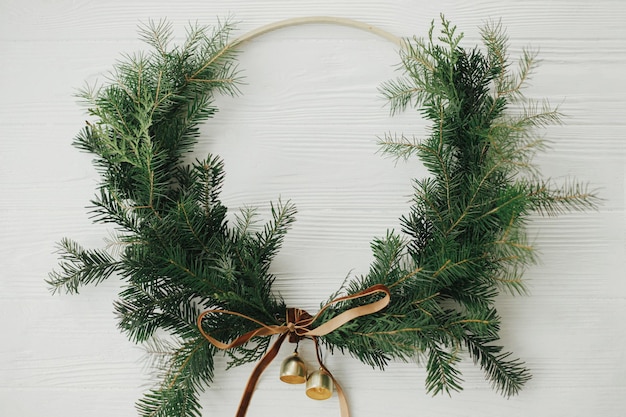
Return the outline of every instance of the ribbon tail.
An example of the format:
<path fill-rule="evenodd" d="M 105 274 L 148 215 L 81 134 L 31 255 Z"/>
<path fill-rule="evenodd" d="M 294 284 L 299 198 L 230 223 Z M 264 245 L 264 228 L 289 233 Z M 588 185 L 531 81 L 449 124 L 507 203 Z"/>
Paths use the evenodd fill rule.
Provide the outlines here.
<path fill-rule="evenodd" d="M 250 376 L 240 402 L 236 415 L 236 417 L 244 417 L 246 414 L 257 383 L 261 375 L 267 367 L 277 355 L 283 342 L 287 336 L 287 333 L 282 333 L 271 348 L 266 353 L 260 361 L 258 362 Z"/>
<path fill-rule="evenodd" d="M 337 392 L 339 403 L 340 409 L 340 413 L 341 417 L 350 417 L 348 402 L 343 390 L 340 385 L 334 377 L 329 373 L 334 384 Z"/>

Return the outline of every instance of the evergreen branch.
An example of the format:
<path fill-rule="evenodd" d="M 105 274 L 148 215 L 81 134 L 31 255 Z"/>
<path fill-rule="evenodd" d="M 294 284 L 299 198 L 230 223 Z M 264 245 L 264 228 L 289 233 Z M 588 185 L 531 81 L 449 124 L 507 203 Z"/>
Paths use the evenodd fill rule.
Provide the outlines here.
<path fill-rule="evenodd" d="M 447 20 L 443 14 L 441 14 L 440 17 L 442 27 L 441 32 L 442 35 L 437 38 L 448 47 L 448 50 L 444 52 L 448 54 L 448 58 L 452 60 L 457 49 L 460 43 L 464 36 L 463 33 L 455 36 L 456 31 L 457 27 Z M 432 44 L 432 28 L 430 34 L 430 39 Z M 433 26 L 434 22 L 430 25 Z"/>
<path fill-rule="evenodd" d="M 493 279 L 501 288 L 508 290 L 510 294 L 527 295 L 527 290 L 526 286 L 522 278 L 522 273 L 516 270 L 512 271 L 507 271 L 503 272 L 502 276 L 494 276 Z"/>
<path fill-rule="evenodd" d="M 509 95 L 522 97 L 521 90 L 533 71 L 537 64 L 537 52 L 524 48 L 522 52 L 522 56 L 520 60 L 517 75 L 510 75 L 507 80 L 502 84 L 498 90 L 498 95 L 501 96 Z"/>
<path fill-rule="evenodd" d="M 62 239 L 58 248 L 62 261 L 60 265 L 60 271 L 52 271 L 49 275 L 49 279 L 45 281 L 51 288 L 52 294 L 63 289 L 68 293 L 77 293 L 80 286 L 92 283 L 97 284 L 105 280 L 122 267 L 121 263 L 110 257 L 106 252 L 99 250 L 86 250 L 74 241 L 67 239 Z"/>
<path fill-rule="evenodd" d="M 194 170 L 198 173 L 195 183 L 197 184 L 197 199 L 201 204 L 207 216 L 219 202 L 219 197 L 224 180 L 224 163 L 220 158 L 213 156 L 209 156 L 206 160 L 197 162 L 194 166 Z"/>
<path fill-rule="evenodd" d="M 235 216 L 235 225 L 236 237 L 240 239 L 253 233 L 252 229 L 256 226 L 256 219 L 258 216 L 258 212 L 256 208 L 252 207 L 245 207 L 240 210 L 240 214 Z"/>
<path fill-rule="evenodd" d="M 595 192 L 589 190 L 589 186 L 585 184 L 571 182 L 558 187 L 553 187 L 548 180 L 529 184 L 529 193 L 534 209 L 543 214 L 552 216 L 571 211 L 582 211 L 596 208 L 599 200 Z"/>
<path fill-rule="evenodd" d="M 118 327 L 122 330 L 127 333 L 129 338 L 136 343 L 142 342 L 150 339 L 158 328 L 164 327 L 164 315 L 158 312 L 161 306 L 168 301 L 164 300 L 151 295 L 136 284 L 132 284 L 120 294 L 120 299 L 114 303 L 114 309 L 118 317 Z M 179 294 L 175 294 L 170 298 L 177 298 Z"/>
<path fill-rule="evenodd" d="M 541 103 L 541 110 L 539 110 L 539 103 L 534 102 L 530 102 L 523 107 L 522 115 L 513 123 L 514 128 L 524 131 L 529 128 L 543 127 L 551 125 L 560 124 L 563 116 L 561 112 L 556 108 L 552 108 L 547 100 Z"/>
<path fill-rule="evenodd" d="M 525 383 L 529 381 L 531 377 L 529 371 L 519 359 L 509 359 L 512 353 L 501 353 L 502 347 L 498 346 L 488 345 L 490 339 L 482 340 L 478 337 L 469 335 L 464 339 L 470 355 L 480 366 L 485 372 L 487 378 L 495 389 L 501 392 L 508 397 L 512 395 L 516 395 Z"/>
<path fill-rule="evenodd" d="M 445 234 L 449 234 L 462 223 L 475 207 L 473 203 L 480 199 L 481 193 L 485 187 L 489 185 L 489 180 L 498 170 L 504 164 L 501 160 L 484 173 L 477 185 L 471 191 L 468 202 L 466 204 L 461 214 L 455 219 L 451 219 L 453 222 L 450 227 L 446 230 Z"/>
<path fill-rule="evenodd" d="M 199 235 L 192 224 L 188 213 L 183 202 L 179 202 L 178 207 L 184 218 L 186 227 L 188 231 L 192 234 L 195 240 L 202 248 L 204 252 L 209 253 L 209 251 L 202 239 L 200 239 Z"/>
<path fill-rule="evenodd" d="M 416 268 L 402 276 L 400 279 L 388 285 L 388 289 L 393 289 L 395 286 L 400 285 L 404 283 L 414 277 L 422 271 L 424 269 L 421 267 L 416 267 Z M 415 304 L 419 304 L 419 302 L 415 302 Z"/>
<path fill-rule="evenodd" d="M 400 78 L 399 79 L 387 81 L 379 89 L 385 99 L 389 102 L 391 114 L 396 114 L 405 110 L 408 105 L 412 102 L 418 102 L 420 95 L 426 92 L 423 87 L 409 84 L 408 80 Z"/>
<path fill-rule="evenodd" d="M 431 25 L 428 38 L 429 42 L 427 43 L 423 38 L 413 37 L 412 42 L 410 41 L 405 43 L 406 49 L 401 52 L 401 57 L 404 65 L 410 72 L 411 78 L 417 79 L 419 80 L 425 73 L 434 73 L 436 69 L 437 63 L 433 58 L 435 58 L 435 54 L 432 47 L 432 32 L 434 29 L 434 20 Z"/>
<path fill-rule="evenodd" d="M 384 336 L 395 335 L 402 333 L 414 333 L 421 332 L 424 330 L 418 327 L 416 328 L 406 328 L 398 329 L 383 331 L 359 332 L 355 332 L 354 334 L 360 336 L 366 337 L 373 338 L 380 336 Z"/>
<path fill-rule="evenodd" d="M 190 82 L 201 80 L 200 75 L 215 64 L 228 57 L 228 55 L 233 53 L 236 43 L 224 43 L 227 39 L 226 34 L 232 29 L 229 24 L 225 24 L 222 28 L 214 33 L 211 40 L 210 45 L 213 45 L 217 43 L 219 49 L 214 52 L 211 57 L 189 76 L 187 77 L 187 81 Z"/>
<path fill-rule="evenodd" d="M 288 229 L 295 220 L 296 208 L 290 201 L 283 204 L 280 200 L 276 205 L 271 204 L 271 212 L 273 220 L 266 224 L 262 232 L 257 232 L 255 239 L 259 256 L 259 261 L 263 264 L 267 264 L 279 249 L 282 243 L 284 237 Z"/>
<path fill-rule="evenodd" d="M 450 395 L 452 391 L 460 391 L 462 380 L 460 372 L 455 366 L 459 361 L 458 349 L 454 349 L 451 353 L 442 349 L 434 343 L 431 343 L 429 347 L 428 360 L 426 367 L 427 370 L 426 385 L 427 392 L 434 395 L 444 392 Z"/>
<path fill-rule="evenodd" d="M 506 68 L 509 66 L 508 61 L 508 37 L 504 31 L 501 20 L 497 22 L 488 22 L 484 27 L 480 28 L 480 32 L 483 42 L 487 48 L 490 67 L 498 71 L 498 77 L 496 81 L 496 85 L 497 91 L 502 91 L 506 73 Z"/>
<path fill-rule="evenodd" d="M 443 227 L 445 215 L 444 214 L 444 210 L 440 208 L 435 199 L 436 189 L 440 185 L 436 182 L 427 178 L 420 181 L 416 181 L 414 188 L 415 193 L 414 200 L 416 206 L 419 204 L 428 209 L 429 218 L 435 217 L 439 224 Z M 420 209 L 417 206 L 416 209 Z"/>
<path fill-rule="evenodd" d="M 510 249 L 514 251 L 514 253 L 521 253 L 524 255 L 530 254 L 534 249 L 532 246 L 514 241 L 507 240 L 501 239 L 503 240 L 498 240 L 493 243 L 499 245 L 506 245 Z"/>
<path fill-rule="evenodd" d="M 230 359 L 227 364 L 226 370 L 239 366 L 259 361 L 265 354 L 270 344 L 271 340 L 269 337 L 254 338 L 250 346 L 245 345 L 226 351 L 226 353 Z"/>
<path fill-rule="evenodd" d="M 155 49 L 164 59 L 168 53 L 169 45 L 173 35 L 173 28 L 171 23 L 163 19 L 156 22 L 153 20 L 149 20 L 147 24 L 140 26 L 139 31 L 139 38 Z"/>
<path fill-rule="evenodd" d="M 196 331 L 195 322 L 196 318 L 199 313 L 197 303 L 194 299 L 196 295 L 193 291 L 182 286 L 175 288 L 165 285 L 156 288 L 144 287 L 139 283 L 133 281 L 120 294 L 120 299 L 114 303 L 115 312 L 118 317 L 118 327 L 126 333 L 130 339 L 136 343 L 143 342 L 152 338 L 157 329 L 168 330 L 181 337 L 189 334 L 194 335 Z"/>
<path fill-rule="evenodd" d="M 129 206 L 122 202 L 120 197 L 113 191 L 105 187 L 101 187 L 99 195 L 97 199 L 91 201 L 92 205 L 92 220 L 97 223 L 114 223 L 122 227 L 127 231 L 133 233 L 139 233 L 141 226 L 142 218 L 135 213 Z"/>
<path fill-rule="evenodd" d="M 448 211 L 451 211 L 452 203 L 451 199 L 452 179 L 451 173 L 449 171 L 449 162 L 442 152 L 444 148 L 440 145 L 435 148 L 429 144 L 417 146 L 425 166 L 432 172 L 441 178 L 440 179 L 437 184 L 445 190 L 445 195 L 446 207 Z M 440 132 L 444 131 L 440 128 Z"/>
<path fill-rule="evenodd" d="M 197 274 L 192 270 L 176 260 L 175 258 L 171 257 L 167 259 L 169 264 L 179 271 L 183 273 L 187 277 L 189 281 L 193 281 L 197 283 L 197 285 L 202 284 L 208 286 L 213 292 L 214 290 L 214 295 L 220 296 L 219 295 L 225 293 L 224 289 L 219 286 L 214 284 L 210 280 L 206 279 Z"/>
<path fill-rule="evenodd" d="M 399 137 L 386 134 L 383 140 L 379 140 L 378 144 L 383 154 L 393 156 L 397 160 L 401 159 L 406 160 L 410 157 L 418 153 L 420 145 L 415 139 L 411 140 L 403 135 Z"/>
<path fill-rule="evenodd" d="M 205 384 L 213 380 L 213 356 L 216 349 L 200 336 L 183 344 L 172 357 L 168 365 L 162 386 L 151 390 L 136 405 L 137 409 L 142 417 L 169 417 L 173 416 L 188 417 L 201 417 L 201 407 L 198 400 L 198 393 L 204 389 Z"/>
<path fill-rule="evenodd" d="M 410 278 L 406 273 L 401 279 L 396 279 L 396 273 L 399 269 L 401 260 L 403 256 L 406 245 L 402 238 L 389 230 L 385 239 L 376 239 L 370 244 L 374 258 L 368 274 L 370 283 L 381 283 L 385 285 L 392 283 L 395 285 Z M 415 275 L 417 272 L 408 275 Z"/>
<path fill-rule="evenodd" d="M 233 84 L 237 81 L 237 77 L 230 77 L 226 78 L 222 77 L 221 78 L 205 79 L 189 79 L 189 81 L 191 81 L 199 83 L 203 83 L 214 84 L 217 86 L 225 84 Z"/>

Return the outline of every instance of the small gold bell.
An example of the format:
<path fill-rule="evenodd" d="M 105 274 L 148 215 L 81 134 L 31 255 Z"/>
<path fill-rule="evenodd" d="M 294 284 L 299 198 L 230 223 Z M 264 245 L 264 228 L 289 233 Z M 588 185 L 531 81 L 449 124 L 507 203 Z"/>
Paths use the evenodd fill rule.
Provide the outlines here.
<path fill-rule="evenodd" d="M 312 372 L 307 380 L 306 387 L 306 395 L 311 398 L 317 400 L 325 400 L 331 397 L 333 393 L 334 384 L 332 379 L 329 374 L 322 369 Z"/>
<path fill-rule="evenodd" d="M 301 384 L 307 381 L 307 373 L 306 366 L 303 360 L 298 356 L 297 352 L 294 352 L 294 354 L 283 361 L 280 370 L 280 380 L 287 383 L 292 384 Z"/>

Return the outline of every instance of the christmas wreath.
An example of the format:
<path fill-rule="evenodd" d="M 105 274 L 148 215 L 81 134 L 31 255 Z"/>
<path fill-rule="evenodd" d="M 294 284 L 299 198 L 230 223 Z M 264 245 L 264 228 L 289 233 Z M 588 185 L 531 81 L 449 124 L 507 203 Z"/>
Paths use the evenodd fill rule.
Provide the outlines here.
<path fill-rule="evenodd" d="M 213 103 L 215 94 L 237 94 L 238 79 L 235 57 L 240 40 L 229 42 L 232 25 L 223 23 L 214 29 L 192 26 L 183 45 L 171 46 L 172 27 L 163 21 L 142 27 L 141 36 L 152 48 L 151 52 L 129 56 L 115 66 L 109 84 L 83 89 L 79 96 L 88 103 L 89 120 L 72 143 L 79 149 L 95 155 L 94 163 L 103 178 L 91 210 L 95 222 L 115 225 L 119 254 L 102 249 L 86 249 L 70 239 L 60 240 L 60 267 L 47 280 L 54 292 L 77 293 L 83 284 L 97 284 L 115 274 L 125 283 L 114 305 L 120 328 L 134 342 L 155 342 L 157 334 L 170 336 L 160 349 L 169 348 L 162 381 L 138 402 L 137 407 L 141 416 L 201 416 L 198 394 L 214 379 L 214 355 L 224 351 L 232 366 L 257 362 L 236 415 L 244 416 L 258 377 L 276 355 L 285 338 L 296 344 L 296 353 L 282 365 L 281 379 L 291 383 L 306 382 L 309 397 L 328 398 L 336 386 L 344 416 L 348 414 L 344 393 L 322 361 L 320 350 L 344 352 L 371 366 L 382 369 L 393 360 L 425 363 L 427 391 L 433 394 L 461 390 L 462 377 L 458 365 L 464 353 L 484 370 L 488 382 L 506 397 L 517 393 L 530 378 L 529 369 L 498 344 L 501 321 L 494 303 L 499 292 L 524 293 L 523 271 L 536 257 L 525 236 L 525 225 L 533 213 L 552 215 L 569 210 L 594 208 L 596 197 L 583 185 L 571 181 L 561 186 L 543 178 L 531 158 L 546 146 L 536 129 L 559 122 L 560 112 L 546 103 L 529 100 L 521 92 L 536 63 L 536 54 L 525 49 L 514 70 L 507 53 L 507 36 L 499 23 L 485 25 L 481 30 L 483 47 L 461 47 L 462 35 L 442 16 L 438 33 L 433 22 L 427 37 L 404 40 L 400 49 L 403 75 L 380 86 L 394 113 L 412 107 L 433 125 L 423 140 L 388 134 L 379 142 L 384 153 L 401 159 L 417 157 L 430 173 L 427 178 L 414 180 L 414 196 L 405 216 L 401 217 L 402 229 L 372 240 L 373 260 L 367 274 L 349 279 L 313 314 L 290 307 L 271 289 L 275 278 L 269 267 L 297 213 L 291 201 L 271 203 L 271 220 L 259 227 L 255 209 L 247 208 L 230 218 L 219 196 L 225 173 L 222 160 L 216 154 L 189 163 L 187 158 L 199 136 L 199 126 L 217 111 Z M 304 339 L 314 341 L 320 370 L 308 374 L 297 354 L 297 344 Z"/>

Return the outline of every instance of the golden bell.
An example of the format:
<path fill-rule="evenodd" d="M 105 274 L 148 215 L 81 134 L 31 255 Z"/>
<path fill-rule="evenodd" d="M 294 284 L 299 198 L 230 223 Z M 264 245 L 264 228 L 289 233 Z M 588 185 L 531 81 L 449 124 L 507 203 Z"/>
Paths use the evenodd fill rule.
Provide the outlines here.
<path fill-rule="evenodd" d="M 328 373 L 321 369 L 312 373 L 307 380 L 306 387 L 306 395 L 311 398 L 317 400 L 325 400 L 331 397 L 333 393 L 334 384 L 332 379 Z"/>
<path fill-rule="evenodd" d="M 287 383 L 292 384 L 301 384 L 307 381 L 307 373 L 306 366 L 303 360 L 299 357 L 297 353 L 294 353 L 293 355 L 287 358 L 282 362 L 280 370 L 280 380 Z"/>

